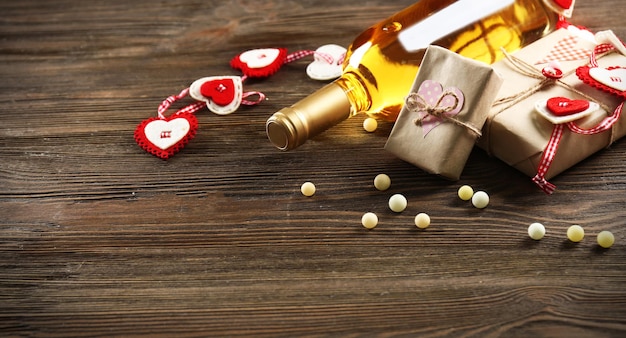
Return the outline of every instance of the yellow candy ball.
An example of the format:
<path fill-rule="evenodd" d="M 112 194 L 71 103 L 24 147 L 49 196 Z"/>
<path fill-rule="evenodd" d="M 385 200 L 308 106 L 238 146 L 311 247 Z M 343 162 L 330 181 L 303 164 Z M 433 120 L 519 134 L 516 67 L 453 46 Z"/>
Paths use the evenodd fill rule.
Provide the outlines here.
<path fill-rule="evenodd" d="M 458 195 L 461 200 L 467 201 L 471 199 L 474 194 L 473 188 L 471 186 L 467 185 L 462 185 L 458 190 Z"/>
<path fill-rule="evenodd" d="M 417 214 L 414 221 L 415 221 L 415 224 L 418 228 L 423 229 L 427 228 L 430 224 L 431 221 L 429 215 L 425 213 L 421 213 Z"/>
<path fill-rule="evenodd" d="M 579 242 L 583 240 L 585 233 L 584 234 L 584 229 L 579 225 L 571 225 L 567 230 L 567 236 L 570 241 L 575 242 Z"/>
<path fill-rule="evenodd" d="M 597 244 L 603 248 L 609 248 L 614 244 L 615 240 L 614 235 L 609 231 L 601 231 L 597 236 Z"/>
<path fill-rule="evenodd" d="M 376 214 L 371 212 L 367 212 L 369 213 L 365 213 L 362 217 L 361 222 L 364 227 L 368 229 L 372 229 L 377 226 L 378 222 L 378 218 Z"/>
<path fill-rule="evenodd" d="M 385 174 L 378 174 L 374 179 L 374 185 L 376 189 L 380 191 L 384 191 L 388 189 L 389 188 L 391 184 L 391 180 L 389 176 Z"/>
<path fill-rule="evenodd" d="M 377 129 L 378 125 L 377 120 L 373 118 L 369 117 L 363 121 L 363 128 L 368 132 L 373 132 Z"/>
<path fill-rule="evenodd" d="M 305 196 L 309 197 L 314 195 L 316 191 L 316 189 L 315 185 L 311 182 L 306 182 L 302 184 L 301 189 L 301 193 Z"/>

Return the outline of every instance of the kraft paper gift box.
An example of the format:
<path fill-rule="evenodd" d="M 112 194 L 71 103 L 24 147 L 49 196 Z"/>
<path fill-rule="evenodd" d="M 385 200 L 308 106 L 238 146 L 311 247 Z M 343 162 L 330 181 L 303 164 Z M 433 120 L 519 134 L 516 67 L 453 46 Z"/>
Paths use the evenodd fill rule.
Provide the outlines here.
<path fill-rule="evenodd" d="M 562 136 L 556 148 L 547 148 L 553 136 L 556 124 L 539 114 L 536 107 L 551 98 L 562 97 L 574 100 L 585 100 L 599 104 L 599 108 L 587 116 L 573 121 L 579 128 L 589 129 L 597 126 L 609 117 L 621 112 L 622 97 L 600 90 L 581 81 L 576 74 L 577 68 L 588 65 L 590 61 L 589 53 L 596 47 L 596 43 L 586 39 L 574 30 L 562 28 L 512 54 L 510 59 L 504 59 L 493 64 L 493 68 L 504 77 L 504 81 L 494 105 L 483 128 L 483 135 L 477 142 L 478 146 L 529 176 L 548 193 L 552 193 L 555 188 L 545 181 L 550 179 L 596 152 L 608 146 L 614 141 L 626 134 L 626 119 L 620 117 L 608 130 L 590 135 L 575 133 L 567 127 L 562 128 Z M 626 57 L 616 52 L 597 55 L 597 62 L 600 69 L 616 66 L 626 67 Z M 559 80 L 549 79 L 544 76 L 544 72 L 554 70 L 550 62 L 554 59 L 558 60 L 559 68 L 563 76 Z M 549 150 L 546 157 L 553 156 L 546 167 L 545 150 Z"/>
<path fill-rule="evenodd" d="M 430 173 L 452 180 L 458 180 L 487 116 L 489 109 L 494 101 L 500 87 L 502 80 L 489 65 L 464 57 L 439 46 L 428 46 L 411 90 L 385 145 L 385 149 L 398 157 Z"/>

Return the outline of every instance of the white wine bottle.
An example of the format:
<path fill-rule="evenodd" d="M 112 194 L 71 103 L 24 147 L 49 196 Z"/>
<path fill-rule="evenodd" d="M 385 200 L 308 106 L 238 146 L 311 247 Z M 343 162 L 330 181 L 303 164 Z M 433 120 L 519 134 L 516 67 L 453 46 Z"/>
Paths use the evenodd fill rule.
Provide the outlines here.
<path fill-rule="evenodd" d="M 394 121 L 402 108 L 403 102 L 413 83 L 426 48 L 432 43 L 468 57 L 491 64 L 503 57 L 501 47 L 511 52 L 530 44 L 554 30 L 559 19 L 559 14 L 550 8 L 549 0 L 421 0 L 367 29 L 354 40 L 348 49 L 343 66 L 343 73 L 341 77 L 300 101 L 273 114 L 266 122 L 266 131 L 269 139 L 278 149 L 287 150 L 296 148 L 315 135 L 360 112 L 366 113 L 374 117 Z"/>

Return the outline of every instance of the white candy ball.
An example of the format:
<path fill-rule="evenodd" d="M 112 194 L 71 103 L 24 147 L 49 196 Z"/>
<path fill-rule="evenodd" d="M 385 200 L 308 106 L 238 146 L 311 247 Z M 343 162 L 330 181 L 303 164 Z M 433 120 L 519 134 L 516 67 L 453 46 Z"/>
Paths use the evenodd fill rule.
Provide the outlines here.
<path fill-rule="evenodd" d="M 535 240 L 539 240 L 543 238 L 546 232 L 545 227 L 540 223 L 532 223 L 528 228 L 528 233 L 529 237 Z"/>
<path fill-rule="evenodd" d="M 486 207 L 489 203 L 489 197 L 487 193 L 483 191 L 477 191 L 472 197 L 472 204 L 477 208 L 481 209 Z"/>
<path fill-rule="evenodd" d="M 399 194 L 394 194 L 396 195 L 391 196 L 388 203 L 391 210 L 395 212 L 401 212 L 405 210 L 407 206 L 407 200 L 403 195 Z"/>

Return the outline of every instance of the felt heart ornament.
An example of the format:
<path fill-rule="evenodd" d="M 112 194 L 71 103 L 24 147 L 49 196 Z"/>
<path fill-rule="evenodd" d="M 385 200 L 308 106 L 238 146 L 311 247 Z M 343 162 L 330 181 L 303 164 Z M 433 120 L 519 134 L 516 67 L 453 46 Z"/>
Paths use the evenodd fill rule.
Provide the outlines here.
<path fill-rule="evenodd" d="M 196 117 L 190 113 L 180 113 L 164 118 L 159 118 L 155 117 L 142 121 L 135 130 L 134 136 L 135 140 L 139 146 L 148 152 L 162 159 L 166 160 L 181 150 L 195 135 L 198 127 L 198 123 Z"/>
<path fill-rule="evenodd" d="M 241 71 L 245 75 L 249 77 L 267 77 L 272 75 L 278 71 L 280 67 L 284 64 L 287 56 L 287 50 L 284 48 L 266 48 L 262 49 L 255 49 L 247 51 L 236 56 L 232 59 L 230 63 L 232 67 Z"/>
<path fill-rule="evenodd" d="M 463 107 L 464 101 L 464 96 L 460 89 L 453 87 L 449 87 L 444 90 L 442 84 L 436 81 L 430 80 L 425 80 L 419 86 L 416 97 L 418 101 L 415 109 L 418 113 L 418 119 L 421 123 L 424 133 L 424 138 L 433 129 L 443 122 L 442 118 L 433 115 L 429 112 L 429 108 L 438 109 L 443 109 L 447 112 L 443 114 L 450 117 L 457 115 Z"/>
<path fill-rule="evenodd" d="M 575 0 L 544 0 L 544 3 L 552 10 L 568 18 L 570 18 L 573 12 L 574 7 L 575 3 Z"/>
<path fill-rule="evenodd" d="M 585 100 L 575 99 L 571 99 L 563 97 L 554 97 L 547 100 L 538 101 L 535 105 L 535 109 L 538 113 L 549 121 L 554 124 L 561 124 L 577 120 L 591 114 L 599 109 L 599 104 Z"/>
<path fill-rule="evenodd" d="M 580 80 L 581 80 L 585 83 L 598 89 L 626 99 L 626 68 L 617 66 L 615 67 L 604 68 L 596 67 L 584 66 L 577 68 L 576 73 Z"/>
<path fill-rule="evenodd" d="M 319 47 L 314 54 L 314 61 L 307 66 L 306 71 L 307 74 L 311 79 L 323 81 L 334 79 L 341 76 L 343 69 L 342 62 L 345 57 L 346 49 L 340 45 L 330 44 Z"/>
<path fill-rule="evenodd" d="M 204 77 L 193 82 L 189 88 L 189 95 L 196 100 L 205 102 L 208 109 L 212 112 L 219 115 L 227 115 L 237 110 L 241 104 L 243 93 L 243 87 L 241 78 L 237 76 L 223 76 L 221 77 Z"/>

